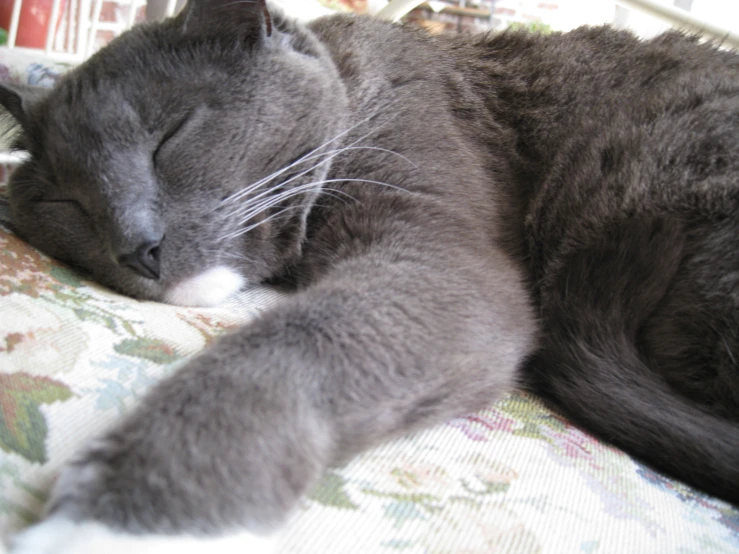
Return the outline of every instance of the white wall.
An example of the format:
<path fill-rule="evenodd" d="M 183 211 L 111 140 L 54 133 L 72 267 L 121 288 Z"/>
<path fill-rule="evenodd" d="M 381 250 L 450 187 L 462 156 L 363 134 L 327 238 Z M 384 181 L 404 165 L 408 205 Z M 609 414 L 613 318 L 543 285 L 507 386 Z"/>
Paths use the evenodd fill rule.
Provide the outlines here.
<path fill-rule="evenodd" d="M 544 14 L 544 22 L 550 25 L 556 30 L 566 31 L 585 24 L 595 25 L 616 22 L 617 4 L 616 0 L 547 0 L 558 5 L 558 9 Z M 739 0 L 693 0 L 691 10 L 692 15 L 728 29 L 739 30 Z M 655 35 L 667 29 L 669 25 L 651 16 L 632 9 L 622 12 L 619 21 L 639 34 L 646 37 Z M 533 11 L 540 0 L 500 0 L 495 4 L 499 6 L 513 5 Z M 667 5 L 674 6 L 674 0 L 654 0 Z"/>
<path fill-rule="evenodd" d="M 307 21 L 333 12 L 318 3 L 317 0 L 270 0 L 270 3 L 279 7 L 293 18 L 303 21 Z"/>

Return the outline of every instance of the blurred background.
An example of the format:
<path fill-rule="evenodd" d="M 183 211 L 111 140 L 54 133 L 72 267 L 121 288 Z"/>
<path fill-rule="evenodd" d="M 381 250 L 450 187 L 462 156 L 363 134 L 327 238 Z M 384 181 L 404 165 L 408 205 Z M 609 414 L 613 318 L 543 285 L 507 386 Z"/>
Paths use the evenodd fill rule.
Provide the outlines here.
<path fill-rule="evenodd" d="M 669 28 L 673 23 L 641 10 L 613 0 L 438 0 L 421 3 L 419 7 L 412 10 L 404 19 L 434 31 L 451 31 L 474 32 L 492 29 L 500 30 L 513 26 L 521 26 L 540 31 L 565 31 L 587 24 L 613 24 L 619 27 L 631 29 L 643 36 L 652 36 Z M 739 0 L 653 0 L 652 2 L 666 7 L 685 11 L 695 18 L 719 26 L 739 26 Z M 387 0 L 327 0 L 320 3 L 331 7 L 369 13 L 377 13 L 388 4 Z"/>
<path fill-rule="evenodd" d="M 423 27 L 431 32 L 474 32 L 519 27 L 541 32 L 564 31 L 586 24 L 608 23 L 633 30 L 646 38 L 677 24 L 673 14 L 683 14 L 698 25 L 719 27 L 718 31 L 728 31 L 739 26 L 739 0 L 434 0 L 425 2 L 400 0 L 271 0 L 291 14 L 303 20 L 338 11 L 386 15 L 395 10 L 392 18 Z M 0 0 L 0 46 L 41 49 L 60 60 L 80 61 L 135 23 L 148 20 L 158 20 L 181 9 L 185 0 Z M 659 9 L 667 10 L 667 18 Z"/>

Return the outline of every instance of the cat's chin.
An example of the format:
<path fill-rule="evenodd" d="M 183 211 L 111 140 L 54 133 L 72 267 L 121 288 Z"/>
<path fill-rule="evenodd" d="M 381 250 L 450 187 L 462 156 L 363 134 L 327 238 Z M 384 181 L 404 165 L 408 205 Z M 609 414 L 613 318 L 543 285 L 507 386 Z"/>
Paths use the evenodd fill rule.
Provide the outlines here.
<path fill-rule="evenodd" d="M 199 307 L 213 307 L 223 303 L 246 285 L 246 280 L 232 269 L 224 266 L 219 266 L 207 270 L 195 276 L 184 280 L 165 292 L 163 299 L 166 303 L 182 306 Z"/>

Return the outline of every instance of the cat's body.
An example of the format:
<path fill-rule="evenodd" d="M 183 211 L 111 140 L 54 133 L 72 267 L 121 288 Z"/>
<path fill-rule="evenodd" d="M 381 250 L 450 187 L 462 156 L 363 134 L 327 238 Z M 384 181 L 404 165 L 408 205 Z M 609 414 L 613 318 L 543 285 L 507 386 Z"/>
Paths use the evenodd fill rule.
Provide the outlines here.
<path fill-rule="evenodd" d="M 66 78 L 49 97 L 36 102 L 6 88 L 0 99 L 21 123 L 32 161 L 18 170 L 10 186 L 14 226 L 33 244 L 92 273 L 95 278 L 133 296 L 191 304 L 215 303 L 246 283 L 281 277 L 297 286 L 291 299 L 225 339 L 156 388 L 119 427 L 91 445 L 61 476 L 51 504 L 53 518 L 19 539 L 18 554 L 95 552 L 114 543 L 124 549 L 133 535 L 229 535 L 241 530 L 259 533 L 279 525 L 322 470 L 392 436 L 488 405 L 502 392 L 522 381 L 595 432 L 661 469 L 729 500 L 739 501 L 739 424 L 737 364 L 739 317 L 739 215 L 739 57 L 673 34 L 646 43 L 604 27 L 544 38 L 519 33 L 477 38 L 434 37 L 367 19 L 342 17 L 319 20 L 304 30 L 276 16 L 271 36 L 258 3 L 195 2 L 176 20 L 127 34 Z"/>

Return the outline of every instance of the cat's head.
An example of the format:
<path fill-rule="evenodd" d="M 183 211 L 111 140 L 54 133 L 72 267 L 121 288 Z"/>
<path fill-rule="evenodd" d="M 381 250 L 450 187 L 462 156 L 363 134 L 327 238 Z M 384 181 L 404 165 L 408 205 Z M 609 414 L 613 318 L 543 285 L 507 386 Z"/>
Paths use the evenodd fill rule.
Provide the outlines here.
<path fill-rule="evenodd" d="M 21 237 L 45 252 L 89 272 L 94 279 L 133 297 L 190 305 L 215 305 L 247 282 L 255 283 L 274 274 L 298 255 L 305 232 L 305 219 L 331 159 L 325 153 L 335 148 L 345 123 L 345 92 L 326 51 L 310 33 L 276 15 L 272 22 L 261 2 L 222 0 L 192 0 L 178 17 L 160 24 L 138 26 L 119 38 L 60 80 L 56 87 L 47 92 L 6 85 L 0 86 L 0 102 L 21 126 L 20 145 L 31 157 L 13 174 L 10 185 L 11 224 Z"/>

